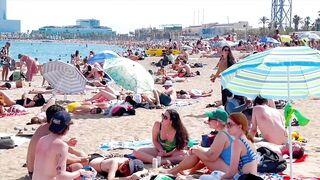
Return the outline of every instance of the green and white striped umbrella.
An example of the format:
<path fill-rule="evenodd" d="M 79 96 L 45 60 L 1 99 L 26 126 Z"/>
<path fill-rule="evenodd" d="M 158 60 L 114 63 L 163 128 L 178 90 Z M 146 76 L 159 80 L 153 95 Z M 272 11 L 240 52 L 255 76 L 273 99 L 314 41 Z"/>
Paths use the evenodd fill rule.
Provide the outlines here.
<path fill-rule="evenodd" d="M 125 89 L 133 91 L 137 93 L 141 93 L 149 91 L 152 91 L 154 88 L 154 82 L 153 78 L 149 72 L 140 64 L 139 63 L 129 59 L 120 57 L 121 58 L 116 58 L 110 59 L 105 61 L 104 66 L 104 70 L 114 81 L 117 84 Z"/>
<path fill-rule="evenodd" d="M 304 46 L 305 47 L 278 47 L 265 52 L 254 54 L 235 64 L 222 73 L 222 86 L 229 89 L 232 92 L 237 95 L 241 95 L 253 98 L 259 95 L 268 99 L 298 99 L 305 98 L 309 96 L 320 96 L 320 52 Z M 292 169 L 292 154 L 291 123 L 289 123 L 289 137 L 288 135 L 290 158 L 290 177 L 293 178 Z"/>
<path fill-rule="evenodd" d="M 254 98 L 259 95 L 269 99 L 293 99 L 300 99 L 305 98 L 308 96 L 320 96 L 320 52 L 307 47 L 279 47 L 263 52 L 254 54 L 237 63 L 223 72 L 221 77 L 222 81 L 221 82 L 223 87 L 228 89 L 235 94 Z"/>

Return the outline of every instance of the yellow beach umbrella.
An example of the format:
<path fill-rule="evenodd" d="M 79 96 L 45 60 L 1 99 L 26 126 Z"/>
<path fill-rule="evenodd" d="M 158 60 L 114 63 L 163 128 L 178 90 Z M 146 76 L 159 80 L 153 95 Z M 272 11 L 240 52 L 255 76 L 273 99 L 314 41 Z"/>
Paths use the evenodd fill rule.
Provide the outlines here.
<path fill-rule="evenodd" d="M 291 42 L 292 40 L 291 36 L 287 35 L 281 35 L 280 38 L 282 43 Z"/>

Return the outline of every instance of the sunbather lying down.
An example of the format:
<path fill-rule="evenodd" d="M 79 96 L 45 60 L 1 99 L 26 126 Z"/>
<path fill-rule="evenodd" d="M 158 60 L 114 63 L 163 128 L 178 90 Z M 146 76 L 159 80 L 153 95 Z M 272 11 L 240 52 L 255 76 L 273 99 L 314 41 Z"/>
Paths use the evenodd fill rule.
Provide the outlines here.
<path fill-rule="evenodd" d="M 197 89 L 192 89 L 188 91 L 183 90 L 177 91 L 177 98 L 180 99 L 188 99 L 192 98 L 205 97 L 211 96 L 213 92 L 213 90 L 208 91 L 204 91 Z"/>
<path fill-rule="evenodd" d="M 85 114 L 100 114 L 102 111 L 102 106 L 105 109 L 107 108 L 107 103 L 99 103 L 100 106 L 101 104 L 101 107 L 99 107 L 96 105 L 92 104 L 89 102 L 79 103 L 81 102 L 72 102 L 74 103 L 69 103 L 66 108 L 66 110 L 70 113 L 82 115 Z"/>

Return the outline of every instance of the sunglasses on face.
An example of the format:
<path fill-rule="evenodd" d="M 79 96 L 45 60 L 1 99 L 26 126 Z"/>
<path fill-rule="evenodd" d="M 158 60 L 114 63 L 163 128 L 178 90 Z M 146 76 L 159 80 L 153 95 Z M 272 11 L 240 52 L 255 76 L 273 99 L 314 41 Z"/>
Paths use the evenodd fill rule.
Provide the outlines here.
<path fill-rule="evenodd" d="M 229 52 L 231 50 L 229 49 L 224 49 L 223 51 Z"/>
<path fill-rule="evenodd" d="M 227 124 L 227 128 L 232 128 L 232 127 L 237 125 L 237 124 L 229 122 Z"/>
<path fill-rule="evenodd" d="M 162 119 L 167 120 L 170 118 L 168 117 L 164 114 L 162 112 Z"/>

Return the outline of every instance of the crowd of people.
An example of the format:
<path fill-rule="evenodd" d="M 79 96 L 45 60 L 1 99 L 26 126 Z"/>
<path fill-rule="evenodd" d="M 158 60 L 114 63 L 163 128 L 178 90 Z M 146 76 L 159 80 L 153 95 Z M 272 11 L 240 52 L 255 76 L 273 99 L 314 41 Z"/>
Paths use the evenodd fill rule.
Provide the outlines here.
<path fill-rule="evenodd" d="M 157 156 L 161 157 L 160 165 L 168 166 L 177 165 L 165 172 L 172 175 L 191 175 L 205 168 L 211 172 L 218 171 L 222 172 L 221 179 L 231 179 L 240 177 L 247 174 L 258 176 L 257 148 L 263 146 L 272 149 L 281 156 L 289 153 L 287 144 L 288 136 L 284 123 L 284 117 L 277 109 L 273 100 L 258 96 L 253 101 L 246 97 L 235 95 L 228 89 L 221 88 L 221 99 L 208 106 L 216 108 L 205 114 L 208 126 L 217 131 L 212 144 L 207 148 L 199 146 L 191 146 L 192 142 L 186 127 L 178 111 L 168 108 L 159 117 L 160 121 L 154 123 L 151 134 L 153 147 L 137 149 L 132 152 L 134 159 L 117 157 L 109 158 L 96 153 L 89 155 L 76 149 L 77 139 L 70 139 L 66 143 L 63 139 L 73 125 L 72 115 L 97 114 L 102 113 L 119 116 L 124 114 L 135 115 L 134 109 L 141 107 L 162 109 L 169 106 L 178 99 L 186 99 L 204 97 L 209 97 L 213 94 L 212 90 L 207 91 L 198 89 L 186 90 L 175 90 L 174 82 L 183 82 L 187 79 L 201 74 L 197 72 L 192 72 L 192 66 L 202 67 L 200 64 L 191 64 L 189 56 L 191 54 L 204 52 L 209 55 L 208 46 L 200 38 L 189 51 L 183 46 L 187 43 L 179 42 L 171 42 L 156 46 L 159 48 L 164 46 L 163 56 L 155 65 L 159 67 L 158 72 L 152 74 L 161 79 L 156 82 L 162 84 L 163 89 L 155 89 L 151 92 L 140 94 L 124 90 L 118 91 L 111 87 L 108 82 L 110 79 L 103 69 L 101 63 L 86 64 L 95 55 L 94 51 L 90 51 L 88 56 L 82 60 L 79 51 L 76 51 L 71 60 L 72 64 L 78 68 L 89 81 L 87 88 L 97 87 L 100 91 L 84 101 L 72 102 L 63 107 L 57 104 L 54 97 L 46 101 L 43 94 L 51 94 L 53 90 L 34 90 L 29 94 L 35 94 L 31 100 L 26 93 L 19 99 L 10 98 L 5 91 L 11 88 L 11 84 L 1 85 L 0 98 L 1 113 L 5 113 L 7 107 L 17 106 L 25 108 L 42 107 L 41 112 L 36 116 L 37 122 L 41 124 L 34 134 L 29 144 L 27 156 L 27 165 L 29 177 L 36 180 L 49 179 L 75 179 L 79 177 L 91 178 L 98 173 L 104 175 L 109 179 L 116 179 L 120 177 L 126 177 L 126 179 L 139 179 L 147 172 L 143 163 L 151 164 Z M 209 77 L 213 84 L 222 73 L 237 62 L 232 53 L 233 50 L 243 50 L 241 42 L 236 49 L 229 46 L 224 46 L 216 50 L 220 58 L 216 66 L 217 71 Z M 27 70 L 25 75 L 27 82 L 32 82 L 34 76 L 41 68 L 34 59 L 26 55 L 19 54 L 20 61 L 16 67 L 26 66 Z M 9 55 L 11 43 L 7 42 L 1 51 L 1 58 L 3 62 L 2 80 L 7 80 L 8 73 L 13 62 Z M 294 158 L 299 158 L 303 156 L 304 148 L 295 143 Z M 130 50 L 126 55 L 133 60 L 141 60 L 144 55 L 135 54 Z M 259 45 L 251 50 L 259 52 L 271 47 L 269 44 L 264 44 L 261 49 Z M 177 56 L 171 55 L 174 48 L 181 50 L 181 54 Z M 300 45 L 294 34 L 290 45 Z M 275 32 L 275 39 L 281 41 L 279 32 Z M 175 73 L 171 74 L 165 71 L 171 69 Z M 247 45 L 255 40 L 249 39 Z M 217 42 L 219 36 L 212 40 Z M 229 40 L 232 41 L 232 37 L 228 35 Z M 314 43 L 311 47 L 318 47 Z"/>

